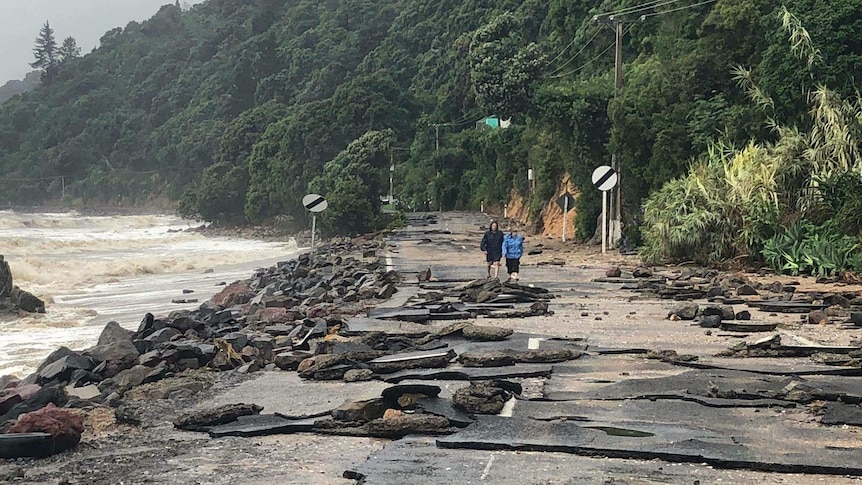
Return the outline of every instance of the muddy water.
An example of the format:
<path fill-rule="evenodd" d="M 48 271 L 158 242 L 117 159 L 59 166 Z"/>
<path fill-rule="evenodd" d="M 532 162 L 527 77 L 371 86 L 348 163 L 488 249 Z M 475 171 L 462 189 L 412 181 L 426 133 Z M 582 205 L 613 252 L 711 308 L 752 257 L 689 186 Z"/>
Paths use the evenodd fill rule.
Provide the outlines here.
<path fill-rule="evenodd" d="M 79 350 L 93 345 L 105 323 L 114 320 L 133 330 L 146 312 L 164 314 L 177 309 L 194 308 L 218 291 L 221 284 L 248 277 L 253 270 L 296 256 L 296 243 L 270 243 L 245 239 L 205 237 L 197 233 L 183 231 L 196 223 L 165 215 L 91 217 L 75 213 L 45 214 L 29 214 L 0 211 L 0 252 L 10 264 L 15 284 L 41 297 L 48 303 L 46 314 L 18 318 L 0 317 L 0 375 L 11 373 L 21 375 L 31 372 L 45 356 L 61 344 Z M 178 299 L 198 299 L 199 303 L 177 304 L 171 302 Z"/>

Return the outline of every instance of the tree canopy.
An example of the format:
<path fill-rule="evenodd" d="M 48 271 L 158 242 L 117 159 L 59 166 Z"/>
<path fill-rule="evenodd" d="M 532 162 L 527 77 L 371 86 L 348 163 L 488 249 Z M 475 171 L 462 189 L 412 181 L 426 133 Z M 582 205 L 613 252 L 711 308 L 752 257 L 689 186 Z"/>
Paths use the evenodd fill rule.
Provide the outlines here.
<path fill-rule="evenodd" d="M 299 199 L 312 188 L 328 194 L 333 212 L 327 226 L 333 231 L 359 231 L 374 227 L 390 161 L 395 162 L 395 197 L 404 208 L 466 209 L 505 203 L 514 190 L 527 197 L 534 216 L 552 199 L 558 179 L 567 172 L 580 191 L 577 202 L 579 236 L 588 237 L 594 231 L 599 199 L 589 180 L 591 171 L 619 154 L 625 219 L 634 227 L 646 197 L 680 175 L 718 139 L 731 146 L 745 146 L 752 140 L 772 143 L 778 138 L 767 121 L 806 130 L 814 126 L 799 88 L 815 79 L 841 96 L 855 96 L 855 72 L 862 55 L 862 0 L 831 2 L 804 0 L 787 4 L 819 50 L 817 63 L 810 63 L 789 50 L 778 0 L 684 1 L 665 6 L 628 0 L 442 0 L 435 2 L 412 0 L 210 0 L 186 10 L 167 4 L 152 19 L 106 32 L 94 52 L 77 58 L 71 42 L 55 48 L 61 64 L 51 82 L 0 105 L 0 172 L 15 183 L 0 181 L 0 202 L 36 203 L 59 199 L 58 177 L 65 178 L 67 203 L 142 204 L 158 200 L 176 200 L 184 213 L 220 222 L 255 222 L 282 216 L 301 225 L 308 219 Z M 625 85 L 619 96 L 614 95 L 613 33 L 592 17 L 613 12 L 628 21 L 622 47 Z M 770 95 L 769 112 L 751 101 L 751 85 Z M 511 120 L 508 129 L 489 126 L 483 119 Z M 529 190 L 526 173 L 531 167 L 538 178 L 534 192 Z M 738 65 L 754 83 L 740 87 Z"/>

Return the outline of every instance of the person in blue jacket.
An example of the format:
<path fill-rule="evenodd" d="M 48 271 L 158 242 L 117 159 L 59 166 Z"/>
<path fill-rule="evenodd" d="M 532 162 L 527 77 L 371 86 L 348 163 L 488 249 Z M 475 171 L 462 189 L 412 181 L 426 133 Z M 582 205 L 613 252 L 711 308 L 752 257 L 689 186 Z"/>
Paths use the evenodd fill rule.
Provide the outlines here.
<path fill-rule="evenodd" d="M 523 251 L 524 238 L 519 233 L 517 228 L 512 226 L 504 237 L 502 245 L 502 255 L 506 260 L 506 265 L 507 271 L 511 280 L 518 281 L 519 279 L 520 258 L 522 257 Z"/>

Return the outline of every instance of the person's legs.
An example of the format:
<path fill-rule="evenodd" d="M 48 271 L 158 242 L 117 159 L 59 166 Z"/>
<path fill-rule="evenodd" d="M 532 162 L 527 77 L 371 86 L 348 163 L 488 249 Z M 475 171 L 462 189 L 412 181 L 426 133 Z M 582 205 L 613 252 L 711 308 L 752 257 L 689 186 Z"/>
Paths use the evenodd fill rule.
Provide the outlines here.
<path fill-rule="evenodd" d="M 519 278 L 519 272 L 520 260 L 518 259 L 510 259 L 512 260 L 507 260 L 507 266 L 509 261 L 513 262 L 512 263 L 510 267 L 511 278 L 518 282 Z"/>
<path fill-rule="evenodd" d="M 499 261 L 497 261 L 493 263 L 494 269 L 494 278 L 498 278 L 499 276 L 499 271 L 500 265 Z"/>

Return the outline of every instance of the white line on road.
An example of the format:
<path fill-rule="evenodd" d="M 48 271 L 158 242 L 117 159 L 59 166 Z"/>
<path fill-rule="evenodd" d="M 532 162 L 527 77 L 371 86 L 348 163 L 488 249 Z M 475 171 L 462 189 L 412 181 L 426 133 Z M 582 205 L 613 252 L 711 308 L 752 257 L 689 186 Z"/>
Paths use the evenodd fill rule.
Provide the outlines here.
<path fill-rule="evenodd" d="M 506 402 L 503 408 L 499 414 L 499 416 L 504 417 L 512 417 L 516 401 L 516 398 L 512 397 L 509 401 Z"/>
<path fill-rule="evenodd" d="M 493 453 L 490 457 L 488 462 L 480 478 L 480 481 L 484 481 L 485 479 L 488 475 L 495 459 L 495 455 Z"/>
<path fill-rule="evenodd" d="M 529 338 L 528 343 L 528 350 L 535 350 L 539 349 L 540 343 L 545 339 L 541 338 Z"/>
<path fill-rule="evenodd" d="M 389 271 L 395 270 L 394 269 L 394 264 L 393 260 L 391 256 L 386 256 L 385 260 L 387 273 Z"/>

